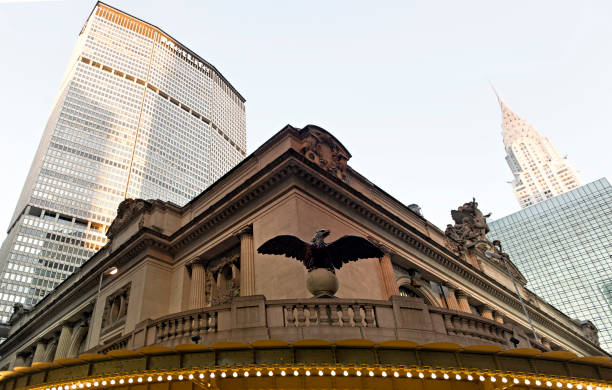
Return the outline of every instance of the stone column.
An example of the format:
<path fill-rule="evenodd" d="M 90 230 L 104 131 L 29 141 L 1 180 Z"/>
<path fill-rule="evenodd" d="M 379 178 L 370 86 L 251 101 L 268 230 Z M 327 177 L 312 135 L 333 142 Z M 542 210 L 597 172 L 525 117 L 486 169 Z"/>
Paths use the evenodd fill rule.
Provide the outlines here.
<path fill-rule="evenodd" d="M 459 307 L 461 311 L 468 313 L 472 313 L 470 308 L 468 299 L 468 295 L 462 290 L 457 289 L 456 291 L 455 289 L 455 294 L 457 301 Z"/>
<path fill-rule="evenodd" d="M 383 281 L 385 288 L 387 299 L 395 295 L 400 296 L 399 288 L 397 284 L 395 275 L 391 259 L 392 253 L 389 249 L 383 247 L 383 256 L 380 260 L 379 264 L 381 269 Z"/>
<path fill-rule="evenodd" d="M 501 312 L 497 311 L 494 311 L 493 316 L 495 321 L 501 324 L 504 324 L 504 318 Z"/>
<path fill-rule="evenodd" d="M 39 341 L 36 345 L 36 346 L 32 362 L 34 363 L 36 362 L 40 362 L 44 361 L 44 357 L 46 349 L 46 343 L 42 341 Z"/>
<path fill-rule="evenodd" d="M 458 303 L 457 299 L 455 295 L 455 288 L 451 285 L 447 283 L 443 282 L 443 286 L 446 287 L 447 292 L 446 297 L 448 303 L 449 309 L 454 310 L 461 311 L 461 309 Z"/>
<path fill-rule="evenodd" d="M 255 251 L 254 247 L 252 226 L 248 225 L 237 232 L 240 242 L 240 296 L 248 296 L 255 295 L 255 284 L 254 261 L 254 255 Z"/>
<path fill-rule="evenodd" d="M 71 324 L 66 323 L 62 325 L 62 326 L 56 350 L 54 359 L 65 358 L 68 356 L 68 352 L 70 347 L 70 345 L 72 338 L 72 328 Z"/>
<path fill-rule="evenodd" d="M 191 264 L 191 278 L 190 301 L 190 309 L 197 309 L 205 307 L 206 303 L 206 273 L 204 265 L 198 262 Z"/>
<path fill-rule="evenodd" d="M 482 311 L 481 316 L 484 318 L 491 319 L 489 320 L 494 320 L 493 315 L 493 309 L 487 305 L 483 305 L 482 307 Z"/>

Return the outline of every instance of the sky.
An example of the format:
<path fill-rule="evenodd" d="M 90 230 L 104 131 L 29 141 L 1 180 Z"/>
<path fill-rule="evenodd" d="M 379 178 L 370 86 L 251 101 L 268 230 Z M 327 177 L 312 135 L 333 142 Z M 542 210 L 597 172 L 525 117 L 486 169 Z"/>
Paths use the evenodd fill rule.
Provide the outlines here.
<path fill-rule="evenodd" d="M 499 104 L 488 82 L 492 82 L 507 105 L 551 140 L 580 172 L 584 184 L 605 177 L 612 179 L 612 25 L 612 2 L 528 1 L 499 2 L 495 1 L 305 1 L 162 1 L 110 0 L 106 3 L 154 24 L 214 65 L 246 99 L 248 154 L 287 124 L 299 127 L 315 123 L 335 135 L 353 155 L 348 164 L 399 201 L 420 204 L 424 216 L 442 229 L 451 221 L 450 210 L 476 197 L 481 209 L 496 219 L 520 210 L 509 183 L 512 177 L 504 159 Z M 7 228 L 80 30 L 96 2 L 92 1 L 32 1 L 0 0 L 0 172 L 0 227 Z"/>

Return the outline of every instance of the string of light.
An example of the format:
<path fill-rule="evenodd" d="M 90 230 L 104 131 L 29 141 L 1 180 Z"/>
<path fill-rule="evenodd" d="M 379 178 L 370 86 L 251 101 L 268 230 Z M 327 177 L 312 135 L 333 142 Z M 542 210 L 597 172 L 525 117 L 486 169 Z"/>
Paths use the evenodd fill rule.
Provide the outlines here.
<path fill-rule="evenodd" d="M 481 372 L 465 370 L 454 370 L 431 368 L 376 367 L 360 366 L 339 366 L 327 367 L 313 366 L 309 367 L 301 365 L 297 366 L 272 367 L 268 366 L 251 366 L 243 368 L 231 367 L 220 367 L 201 369 L 192 369 L 181 371 L 168 371 L 106 376 L 51 384 L 30 388 L 34 390 L 67 390 L 105 388 L 123 385 L 195 380 L 208 381 L 255 377 L 288 377 L 313 376 L 326 377 L 369 377 L 423 380 L 487 382 L 503 387 L 510 385 L 524 385 L 546 389 L 608 390 L 612 390 L 612 383 L 588 381 L 576 378 L 556 377 L 534 374 L 521 374 L 494 372 Z"/>

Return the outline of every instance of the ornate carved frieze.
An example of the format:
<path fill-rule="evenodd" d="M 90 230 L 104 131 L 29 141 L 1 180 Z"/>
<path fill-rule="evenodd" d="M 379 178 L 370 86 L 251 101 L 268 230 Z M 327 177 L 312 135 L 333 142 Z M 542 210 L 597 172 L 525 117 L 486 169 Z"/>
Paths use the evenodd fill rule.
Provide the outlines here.
<path fill-rule="evenodd" d="M 209 297 L 211 306 L 230 303 L 234 297 L 240 296 L 240 256 L 237 254 L 218 258 L 211 261 L 206 265 L 206 296 Z"/>
<path fill-rule="evenodd" d="M 126 199 L 119 204 L 116 217 L 113 221 L 109 228 L 106 235 L 110 238 L 125 227 L 130 221 L 144 210 L 150 208 L 150 203 L 142 199 Z"/>
<path fill-rule="evenodd" d="M 123 323 L 127 314 L 131 285 L 131 282 L 130 282 L 113 293 L 106 298 L 105 303 L 102 322 L 102 331 L 110 330 Z"/>
<path fill-rule="evenodd" d="M 304 156 L 332 174 L 342 180 L 346 180 L 347 174 L 347 163 L 351 156 L 350 154 L 338 140 L 326 131 L 314 125 L 308 125 L 299 131 L 305 135 L 299 150 Z"/>

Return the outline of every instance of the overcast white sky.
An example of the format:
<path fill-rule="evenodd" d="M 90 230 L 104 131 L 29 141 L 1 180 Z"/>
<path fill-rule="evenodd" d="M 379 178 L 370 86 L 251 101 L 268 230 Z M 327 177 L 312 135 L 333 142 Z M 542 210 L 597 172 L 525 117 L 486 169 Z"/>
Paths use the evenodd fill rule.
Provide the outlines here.
<path fill-rule="evenodd" d="M 528 1 L 497 2 L 489 1 L 401 1 L 397 2 L 321 1 L 159 1 L 111 0 L 107 3 L 158 26 L 216 66 L 246 99 L 248 148 L 249 154 L 287 123 L 300 128 L 309 123 L 320 125 L 335 135 L 354 155 L 348 164 L 400 201 L 420 204 L 426 217 L 442 228 L 451 221 L 449 210 L 476 197 L 482 209 L 497 218 L 519 210 L 509 184 L 511 173 L 504 160 L 499 107 L 487 81 L 491 80 L 507 104 L 550 140 L 579 169 L 584 183 L 612 175 L 612 136 L 610 109 L 612 104 L 612 2 Z M 71 52 L 94 1 L 0 1 L 0 184 L 0 228 L 6 229 L 34 155 Z"/>

